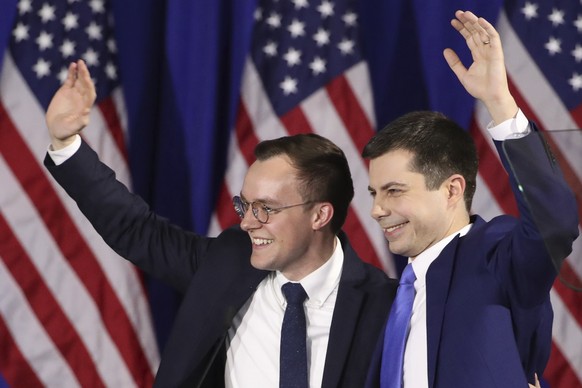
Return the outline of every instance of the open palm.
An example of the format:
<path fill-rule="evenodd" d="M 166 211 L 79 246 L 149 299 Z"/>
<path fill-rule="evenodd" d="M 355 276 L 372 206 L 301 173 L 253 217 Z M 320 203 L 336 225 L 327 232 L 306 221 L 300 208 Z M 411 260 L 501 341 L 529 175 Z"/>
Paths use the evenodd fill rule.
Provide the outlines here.
<path fill-rule="evenodd" d="M 81 59 L 69 66 L 68 75 L 66 80 L 53 97 L 46 112 L 46 121 L 51 139 L 54 148 L 61 148 L 72 141 L 73 136 L 79 133 L 89 122 L 89 117 L 90 111 L 95 101 L 96 95 L 95 88 L 86 65 Z"/>

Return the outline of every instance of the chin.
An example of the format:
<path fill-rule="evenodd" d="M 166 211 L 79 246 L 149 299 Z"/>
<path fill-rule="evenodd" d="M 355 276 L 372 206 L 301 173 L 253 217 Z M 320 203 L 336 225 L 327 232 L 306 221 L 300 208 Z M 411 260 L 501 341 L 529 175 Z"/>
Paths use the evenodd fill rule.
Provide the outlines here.
<path fill-rule="evenodd" d="M 250 261 L 252 266 L 257 269 L 262 270 L 273 270 L 271 263 L 273 262 L 269 261 L 263 260 L 252 255 Z"/>
<path fill-rule="evenodd" d="M 389 245 L 389 249 L 392 254 L 400 255 L 406 257 L 410 257 L 409 250 L 406 249 L 401 247 L 394 247 L 391 245 Z"/>

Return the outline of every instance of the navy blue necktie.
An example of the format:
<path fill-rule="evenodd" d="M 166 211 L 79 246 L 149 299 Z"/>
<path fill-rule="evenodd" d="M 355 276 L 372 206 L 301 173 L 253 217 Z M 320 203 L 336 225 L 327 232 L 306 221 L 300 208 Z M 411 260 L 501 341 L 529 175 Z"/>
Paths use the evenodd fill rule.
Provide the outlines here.
<path fill-rule="evenodd" d="M 396 298 L 392 306 L 386 328 L 382 358 L 382 366 L 380 376 L 380 384 L 381 388 L 401 388 L 403 381 L 403 363 L 405 347 L 415 294 L 414 283 L 416 277 L 410 263 L 405 268 L 401 276 Z"/>
<path fill-rule="evenodd" d="M 294 283 L 288 282 L 282 286 L 282 291 L 287 301 L 287 305 L 284 316 L 281 332 L 280 363 L 280 388 L 306 388 L 309 386 L 308 381 L 306 339 L 306 321 L 303 303 L 307 295 L 300 283 Z"/>

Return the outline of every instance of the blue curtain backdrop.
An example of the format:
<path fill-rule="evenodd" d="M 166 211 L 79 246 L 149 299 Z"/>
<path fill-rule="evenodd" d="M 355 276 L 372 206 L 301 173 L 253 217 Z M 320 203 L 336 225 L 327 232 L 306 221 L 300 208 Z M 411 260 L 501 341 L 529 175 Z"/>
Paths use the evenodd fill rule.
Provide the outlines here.
<path fill-rule="evenodd" d="M 149 0 L 111 0 L 115 15 L 120 71 L 123 83 L 129 119 L 129 151 L 134 190 L 149 202 L 154 210 L 181 226 L 205 234 L 225 165 L 225 152 L 238 101 L 238 93 L 245 56 L 250 43 L 256 0 L 171 1 Z M 362 46 L 370 67 L 378 126 L 410 110 L 433 109 L 442 111 L 467 128 L 475 102 L 461 87 L 442 57 L 442 49 L 450 47 L 463 54 L 465 63 L 469 60 L 465 44 L 449 23 L 456 9 L 469 9 L 495 23 L 502 0 L 482 1 L 365 0 L 360 2 L 359 18 L 362 34 Z M 146 279 L 159 343 L 163 347 L 180 298 L 166 287 L 150 279 Z M 0 57 L 5 52 L 16 9 L 17 0 L 0 0 Z"/>
<path fill-rule="evenodd" d="M 130 158 L 135 190 L 145 198 L 156 211 L 183 226 L 199 233 L 205 233 L 225 166 L 224 159 L 229 133 L 233 125 L 244 61 L 250 42 L 256 0 L 174 1 L 170 2 L 126 0 L 114 2 L 122 76 L 127 100 L 130 126 Z M 467 128 L 475 103 L 461 87 L 442 56 L 443 49 L 449 46 L 464 55 L 463 60 L 469 61 L 465 43 L 452 28 L 449 22 L 456 9 L 470 9 L 494 22 L 502 4 L 501 0 L 486 2 L 471 1 L 367 0 L 360 2 L 360 23 L 362 34 L 362 46 L 370 67 L 378 126 L 410 110 L 433 109 L 443 112 Z M 158 339 L 163 346 L 179 298 L 162 285 L 150 281 L 150 294 Z"/>

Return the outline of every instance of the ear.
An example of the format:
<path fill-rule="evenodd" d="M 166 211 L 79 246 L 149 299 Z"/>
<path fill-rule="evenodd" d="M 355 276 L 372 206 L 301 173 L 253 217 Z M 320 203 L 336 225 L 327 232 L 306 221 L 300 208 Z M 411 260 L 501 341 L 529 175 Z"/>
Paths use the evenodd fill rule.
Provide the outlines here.
<path fill-rule="evenodd" d="M 313 230 L 320 230 L 331 222 L 334 213 L 334 209 L 331 203 L 327 202 L 320 202 L 322 203 L 317 203 L 314 207 L 312 222 L 312 226 Z"/>
<path fill-rule="evenodd" d="M 466 186 L 466 182 L 463 176 L 459 174 L 454 174 L 445 181 L 445 188 L 447 191 L 449 204 L 455 205 L 460 201 L 464 207 L 464 193 Z"/>

